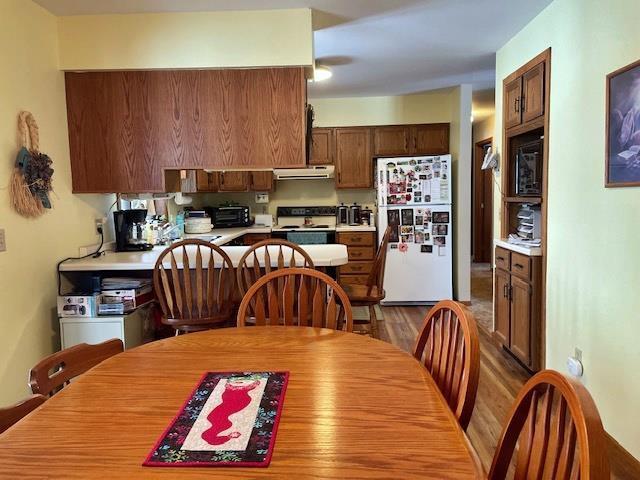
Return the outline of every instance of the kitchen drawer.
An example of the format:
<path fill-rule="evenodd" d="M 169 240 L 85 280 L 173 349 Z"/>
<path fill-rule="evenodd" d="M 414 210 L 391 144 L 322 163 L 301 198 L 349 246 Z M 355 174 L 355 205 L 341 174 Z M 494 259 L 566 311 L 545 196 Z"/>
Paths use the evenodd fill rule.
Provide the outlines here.
<path fill-rule="evenodd" d="M 507 271 L 510 269 L 511 255 L 511 251 L 507 250 L 500 247 L 496 247 L 495 252 L 495 264 L 496 268 L 500 268 Z"/>
<path fill-rule="evenodd" d="M 510 265 L 512 274 L 529 281 L 531 274 L 531 268 L 530 257 L 512 251 Z"/>
<path fill-rule="evenodd" d="M 341 275 L 346 274 L 352 274 L 367 275 L 371 272 L 373 264 L 372 262 L 362 262 L 354 261 L 342 266 L 338 267 L 339 272 Z"/>
<path fill-rule="evenodd" d="M 373 246 L 375 242 L 375 232 L 342 232 L 337 234 L 337 243 L 344 244 L 350 246 Z"/>
<path fill-rule="evenodd" d="M 363 247 L 349 246 L 348 249 L 348 255 L 349 261 L 368 260 L 373 260 L 375 255 L 375 248 L 372 246 Z"/>
<path fill-rule="evenodd" d="M 367 285 L 368 275 L 341 275 L 339 278 L 339 283 L 343 285 Z"/>

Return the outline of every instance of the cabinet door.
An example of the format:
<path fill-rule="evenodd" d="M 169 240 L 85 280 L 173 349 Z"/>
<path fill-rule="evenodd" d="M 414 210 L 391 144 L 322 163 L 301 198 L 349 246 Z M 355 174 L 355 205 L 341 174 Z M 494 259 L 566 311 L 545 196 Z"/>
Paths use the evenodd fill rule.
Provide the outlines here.
<path fill-rule="evenodd" d="M 224 171 L 219 173 L 218 180 L 219 184 L 218 191 L 247 191 L 249 186 L 249 172 L 243 171 Z"/>
<path fill-rule="evenodd" d="M 250 188 L 251 191 L 265 192 L 273 190 L 273 171 L 254 171 L 249 173 L 251 177 Z"/>
<path fill-rule="evenodd" d="M 510 349 L 521 361 L 527 365 L 531 365 L 531 288 L 528 283 L 512 275 L 511 280 L 511 342 Z"/>
<path fill-rule="evenodd" d="M 545 64 L 542 62 L 523 74 L 523 91 L 522 108 L 523 122 L 530 121 L 544 115 L 544 94 Z"/>
<path fill-rule="evenodd" d="M 335 130 L 336 154 L 336 188 L 372 188 L 372 165 L 373 161 L 371 153 L 371 132 L 369 128 L 357 127 L 359 128 L 339 128 Z"/>
<path fill-rule="evenodd" d="M 198 192 L 215 192 L 218 190 L 217 179 L 217 172 L 207 172 L 203 170 L 196 170 L 196 186 Z"/>
<path fill-rule="evenodd" d="M 505 85 L 503 99 L 504 104 L 503 107 L 505 128 L 510 128 L 521 124 L 522 122 L 521 106 L 522 88 L 522 77 L 518 77 L 518 78 Z"/>
<path fill-rule="evenodd" d="M 309 165 L 319 165 L 334 164 L 334 138 L 333 129 L 329 128 L 314 128 L 312 132 L 312 142 L 311 153 L 309 161 Z"/>
<path fill-rule="evenodd" d="M 432 124 L 416 125 L 412 127 L 412 139 L 413 137 L 412 153 L 418 154 L 435 155 L 440 155 L 450 153 L 449 138 L 449 132 L 450 128 L 448 123 L 441 123 L 439 124 Z"/>
<path fill-rule="evenodd" d="M 510 275 L 505 271 L 496 268 L 495 273 L 494 312 L 495 330 L 495 336 L 503 345 L 508 347 L 510 342 L 510 303 L 509 299 Z"/>
<path fill-rule="evenodd" d="M 383 127 L 376 127 L 373 129 L 374 147 L 374 156 L 403 155 L 407 155 L 411 153 L 412 147 L 411 128 L 408 126 L 387 126 Z"/>

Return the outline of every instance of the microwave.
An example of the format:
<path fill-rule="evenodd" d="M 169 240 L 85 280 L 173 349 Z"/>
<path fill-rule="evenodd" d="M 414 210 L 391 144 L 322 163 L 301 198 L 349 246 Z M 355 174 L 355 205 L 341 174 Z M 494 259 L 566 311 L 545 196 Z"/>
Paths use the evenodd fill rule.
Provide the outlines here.
<path fill-rule="evenodd" d="M 250 210 L 248 206 L 228 206 L 224 207 L 205 207 L 204 209 L 210 217 L 213 224 L 214 228 L 224 228 L 250 226 L 252 224 L 250 214 Z"/>
<path fill-rule="evenodd" d="M 543 160 L 543 138 L 521 145 L 516 152 L 515 175 L 515 194 L 518 196 L 542 196 L 542 191 L 543 173 L 542 168 Z"/>

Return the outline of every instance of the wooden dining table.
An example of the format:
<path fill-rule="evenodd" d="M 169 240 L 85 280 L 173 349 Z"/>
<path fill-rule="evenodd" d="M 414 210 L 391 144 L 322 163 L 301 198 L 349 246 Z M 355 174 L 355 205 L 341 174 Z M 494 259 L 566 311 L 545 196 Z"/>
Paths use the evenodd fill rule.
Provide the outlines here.
<path fill-rule="evenodd" d="M 0 436 L 0 478 L 99 478 L 122 479 L 145 478 L 189 479 L 194 478 L 228 478 L 427 479 L 473 479 L 485 477 L 480 462 L 467 437 L 456 421 L 430 375 L 413 357 L 388 343 L 351 333 L 316 328 L 271 326 L 220 329 L 184 335 L 150 343 L 114 356 L 86 373 Z M 150 467 L 141 465 L 155 443 L 189 396 L 203 374 L 208 371 L 289 371 L 289 380 L 270 466 L 263 468 L 231 467 Z"/>

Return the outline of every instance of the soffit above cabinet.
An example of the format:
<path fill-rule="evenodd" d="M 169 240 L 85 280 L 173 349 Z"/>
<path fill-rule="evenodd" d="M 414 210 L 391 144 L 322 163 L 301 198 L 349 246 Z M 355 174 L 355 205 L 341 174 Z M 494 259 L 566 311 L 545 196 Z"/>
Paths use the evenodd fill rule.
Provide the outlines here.
<path fill-rule="evenodd" d="M 274 10 L 165 13 L 114 15 L 88 15 L 59 17 L 59 68 L 65 71 L 141 70 L 152 69 L 199 69 L 303 66 L 310 69 L 314 62 L 312 19 L 311 10 L 307 8 Z"/>

